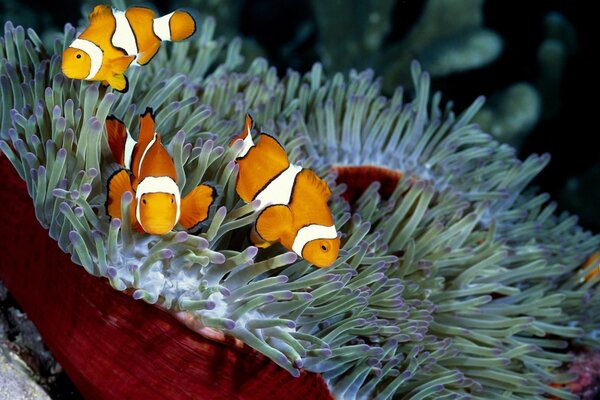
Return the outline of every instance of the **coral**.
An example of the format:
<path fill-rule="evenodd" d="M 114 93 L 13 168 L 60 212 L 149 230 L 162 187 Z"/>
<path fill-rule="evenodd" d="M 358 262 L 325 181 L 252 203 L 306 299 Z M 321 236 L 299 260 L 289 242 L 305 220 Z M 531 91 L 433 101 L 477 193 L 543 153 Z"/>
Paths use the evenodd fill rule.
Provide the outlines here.
<path fill-rule="evenodd" d="M 76 29 L 69 25 L 52 50 L 46 49 L 34 31 L 6 24 L 0 52 L 0 147 L 26 185 L 39 221 L 62 250 L 89 273 L 107 279 L 116 290 L 130 290 L 134 298 L 162 307 L 192 328 L 207 335 L 228 334 L 246 343 L 297 377 L 302 369 L 323 374 L 336 398 L 390 398 L 395 395 L 422 398 L 489 398 L 502 395 L 517 398 L 542 398 L 546 394 L 568 399 L 574 396 L 549 384 L 567 380 L 556 369 L 572 358 L 564 352 L 568 340 L 597 343 L 583 328 L 598 327 L 598 316 L 585 311 L 599 306 L 598 275 L 587 282 L 577 268 L 600 243 L 600 238 L 583 231 L 571 215 L 556 216 L 548 198 L 525 188 L 548 161 L 547 155 L 518 161 L 511 147 L 500 144 L 469 122 L 484 102 L 480 99 L 457 117 L 437 93 L 430 97 L 430 78 L 415 62 L 410 69 L 416 93 L 409 101 L 399 87 L 390 98 L 380 95 L 381 83 L 370 70 L 325 78 L 320 63 L 304 76 L 290 70 L 282 80 L 262 58 L 241 69 L 240 41 L 213 40 L 214 20 L 202 19 L 198 39 L 161 50 L 149 65 L 129 71 L 130 91 L 123 95 L 89 83 L 65 79 L 60 72 L 61 49 L 75 38 Z M 255 204 L 244 205 L 235 193 L 237 147 L 228 147 L 228 140 L 240 130 L 246 110 L 253 110 L 258 127 L 275 133 L 289 153 L 290 161 L 315 169 L 332 187 L 331 209 L 343 239 L 341 255 L 331 268 L 317 269 L 278 246 L 259 251 L 247 242 L 247 231 L 256 218 Z M 174 158 L 183 195 L 201 182 L 212 181 L 222 190 L 218 208 L 196 235 L 177 231 L 160 237 L 141 234 L 105 215 L 103 177 L 111 160 L 101 121 L 115 113 L 135 132 L 139 112 L 149 106 L 156 111 L 157 128 Z M 371 184 L 353 205 L 343 199 L 345 184 L 336 184 L 336 167 L 369 164 L 403 173 L 388 199 L 378 194 L 379 183 Z M 122 197 L 123 218 L 127 221 L 131 197 Z"/>
<path fill-rule="evenodd" d="M 593 352 L 584 352 L 576 355 L 575 360 L 569 368 L 568 373 L 573 374 L 578 377 L 576 380 L 568 384 L 568 385 L 573 392 L 579 395 L 582 400 L 595 400 L 600 393 L 600 378 L 599 374 L 600 368 L 600 352 L 595 351 Z"/>
<path fill-rule="evenodd" d="M 30 321 L 26 320 L 25 316 L 13 307 L 7 308 L 7 316 L 3 311 L 8 301 L 8 293 L 1 280 L 0 283 L 0 328 L 0 399 L 15 399 L 19 398 L 50 399 L 35 380 L 39 378 L 23 359 L 24 357 L 33 358 L 28 352 L 34 353 L 35 357 L 47 362 L 51 362 L 55 364 L 47 350 L 42 348 L 40 337 Z M 9 336 L 14 336 L 15 332 L 19 332 L 14 341 Z"/>

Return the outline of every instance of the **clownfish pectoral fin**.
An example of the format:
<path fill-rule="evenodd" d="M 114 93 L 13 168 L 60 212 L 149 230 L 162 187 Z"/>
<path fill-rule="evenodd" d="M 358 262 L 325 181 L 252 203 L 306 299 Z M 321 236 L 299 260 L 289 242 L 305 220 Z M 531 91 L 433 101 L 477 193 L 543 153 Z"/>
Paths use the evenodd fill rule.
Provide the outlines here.
<path fill-rule="evenodd" d="M 123 122 L 118 119 L 113 115 L 107 117 L 105 123 L 108 143 L 116 162 L 125 167 L 125 146 L 127 138 L 127 130 Z"/>
<path fill-rule="evenodd" d="M 264 241 L 257 232 L 255 227 L 254 225 L 250 231 L 250 240 L 255 247 L 263 248 L 267 248 L 271 246 L 273 244 L 272 242 Z"/>
<path fill-rule="evenodd" d="M 278 241 L 286 231 L 291 230 L 292 224 L 292 217 L 291 212 L 288 206 L 279 204 L 281 205 L 272 205 L 265 208 L 259 215 L 256 221 L 255 228 L 258 234 L 264 241 L 271 242 Z"/>
<path fill-rule="evenodd" d="M 112 218 L 122 218 L 121 207 L 121 197 L 126 192 L 134 193 L 128 172 L 124 169 L 119 169 L 108 179 L 107 188 L 106 213 Z M 135 223 L 135 197 L 131 204 L 130 218 L 132 225 Z"/>
<path fill-rule="evenodd" d="M 110 65 L 110 69 L 113 75 L 113 76 L 117 76 L 122 75 L 128 69 L 131 64 L 135 59 L 135 56 L 131 55 L 132 56 L 122 56 L 108 60 L 108 64 Z M 110 83 L 110 79 L 109 80 Z"/>
<path fill-rule="evenodd" d="M 120 92 L 125 93 L 128 91 L 128 87 L 129 87 L 128 81 L 125 75 L 121 73 L 122 74 L 118 74 L 114 75 L 107 80 L 110 85 L 111 86 L 116 90 Z"/>
<path fill-rule="evenodd" d="M 156 54 L 159 50 L 161 45 L 161 41 L 155 41 L 150 44 L 148 48 L 147 48 L 137 56 L 137 63 L 140 65 L 146 65 Z"/>
<path fill-rule="evenodd" d="M 182 199 L 181 204 L 181 210 L 179 222 L 187 231 L 207 219 L 210 207 L 213 203 L 216 196 L 216 192 L 214 188 L 208 185 L 202 184 L 197 187 Z"/>
<path fill-rule="evenodd" d="M 89 21 L 92 23 L 101 19 L 106 18 L 114 18 L 111 7 L 107 5 L 96 5 L 92 11 L 88 16 Z"/>

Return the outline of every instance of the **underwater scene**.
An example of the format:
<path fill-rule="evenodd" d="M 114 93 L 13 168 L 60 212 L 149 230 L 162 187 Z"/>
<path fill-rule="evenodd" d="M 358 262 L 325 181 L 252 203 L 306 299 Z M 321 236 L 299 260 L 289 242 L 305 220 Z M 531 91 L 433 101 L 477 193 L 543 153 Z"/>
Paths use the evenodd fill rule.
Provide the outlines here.
<path fill-rule="evenodd" d="M 600 158 L 590 118 L 595 114 L 592 51 L 598 32 L 590 5 L 562 0 L 524 2 L 489 0 L 162 0 L 139 2 L 129 0 L 38 2 L 5 0 L 0 5 L 0 198 L 1 202 L 0 281 L 0 399 L 600 399 Z"/>

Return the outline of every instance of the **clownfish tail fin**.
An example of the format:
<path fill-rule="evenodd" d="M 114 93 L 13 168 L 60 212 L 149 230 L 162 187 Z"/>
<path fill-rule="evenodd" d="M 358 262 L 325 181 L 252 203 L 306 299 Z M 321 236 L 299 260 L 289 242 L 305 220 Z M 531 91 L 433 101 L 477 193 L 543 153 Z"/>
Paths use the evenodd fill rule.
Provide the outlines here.
<path fill-rule="evenodd" d="M 206 184 L 201 184 L 184 197 L 181 202 L 181 214 L 179 222 L 187 231 L 197 226 L 208 218 L 210 208 L 213 204 L 217 196 L 217 192 L 215 188 Z"/>
<path fill-rule="evenodd" d="M 164 16 L 154 19 L 153 24 L 153 30 L 156 36 L 163 41 L 181 41 L 193 36 L 196 31 L 196 21 L 192 14 L 186 11 L 178 10 Z"/>
<path fill-rule="evenodd" d="M 125 146 L 128 135 L 126 127 L 123 122 L 113 115 L 106 118 L 105 123 L 108 143 L 116 162 L 125 167 Z"/>
<path fill-rule="evenodd" d="M 176 10 L 172 15 L 170 19 L 169 24 L 171 32 L 171 41 L 179 41 L 184 40 L 194 35 L 196 31 L 196 22 L 192 15 L 189 12 L 181 10 Z"/>

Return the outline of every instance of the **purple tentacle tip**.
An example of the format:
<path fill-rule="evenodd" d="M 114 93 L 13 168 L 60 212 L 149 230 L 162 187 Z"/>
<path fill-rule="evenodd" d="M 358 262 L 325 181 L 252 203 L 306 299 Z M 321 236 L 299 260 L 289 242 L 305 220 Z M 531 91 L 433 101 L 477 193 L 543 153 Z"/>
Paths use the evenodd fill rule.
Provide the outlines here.
<path fill-rule="evenodd" d="M 70 231 L 69 234 L 69 240 L 73 243 L 74 243 L 78 242 L 81 238 L 81 237 L 77 231 Z"/>
<path fill-rule="evenodd" d="M 164 249 L 160 251 L 160 257 L 163 259 L 169 259 L 173 257 L 174 255 L 174 254 L 173 250 L 169 249 Z"/>
<path fill-rule="evenodd" d="M 206 239 L 198 237 L 198 244 L 197 249 L 199 250 L 203 250 L 208 248 L 209 247 L 209 243 Z"/>
<path fill-rule="evenodd" d="M 65 202 L 61 202 L 59 205 L 59 210 L 63 213 L 67 212 L 71 209 L 70 208 L 69 204 Z"/>
<path fill-rule="evenodd" d="M 235 328 L 236 325 L 234 321 L 229 319 L 225 319 L 223 323 L 223 328 L 227 330 L 231 330 Z"/>
<path fill-rule="evenodd" d="M 102 123 L 95 117 L 91 117 L 89 121 L 90 125 L 90 127 L 94 133 L 100 133 L 102 129 Z"/>
<path fill-rule="evenodd" d="M 298 257 L 295 253 L 291 252 L 288 252 L 284 254 L 283 253 L 282 258 L 284 263 L 289 264 L 294 263 Z"/>
<path fill-rule="evenodd" d="M 113 218 L 111 221 L 111 225 L 110 223 L 112 229 L 119 229 L 121 225 L 121 220 L 117 218 Z"/>
<path fill-rule="evenodd" d="M 246 258 L 247 257 L 253 259 L 257 255 L 258 251 L 258 248 L 254 246 L 249 246 L 245 251 Z"/>
<path fill-rule="evenodd" d="M 124 192 L 122 196 L 121 200 L 127 202 L 125 203 L 130 203 L 133 199 L 133 194 L 130 192 Z"/>
<path fill-rule="evenodd" d="M 144 292 L 140 290 L 136 290 L 133 294 L 132 297 L 136 300 L 138 300 L 142 298 L 144 294 Z"/>
<path fill-rule="evenodd" d="M 226 261 L 226 257 L 221 253 L 214 253 L 211 258 L 211 261 L 215 264 L 222 264 Z"/>
<path fill-rule="evenodd" d="M 183 242 L 187 240 L 189 236 L 187 232 L 183 231 L 180 231 L 175 234 L 174 239 L 175 242 L 179 243 Z"/>

